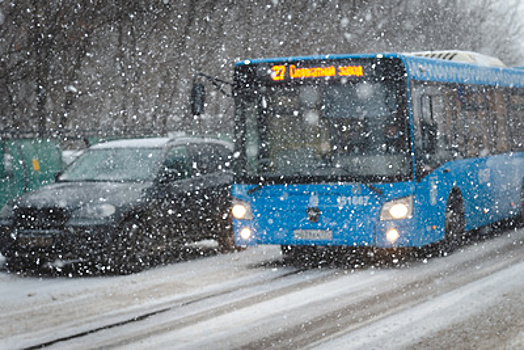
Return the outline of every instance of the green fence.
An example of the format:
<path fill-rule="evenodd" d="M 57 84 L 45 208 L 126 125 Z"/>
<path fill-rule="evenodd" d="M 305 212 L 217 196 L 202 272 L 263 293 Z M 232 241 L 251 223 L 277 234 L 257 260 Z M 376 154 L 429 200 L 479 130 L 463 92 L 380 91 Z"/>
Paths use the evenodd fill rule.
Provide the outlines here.
<path fill-rule="evenodd" d="M 50 139 L 10 139 L 8 140 L 0 140 L 0 183 L 0 209 L 10 199 L 50 183 L 54 181 L 55 174 L 61 171 L 63 167 L 60 144 L 58 140 Z"/>

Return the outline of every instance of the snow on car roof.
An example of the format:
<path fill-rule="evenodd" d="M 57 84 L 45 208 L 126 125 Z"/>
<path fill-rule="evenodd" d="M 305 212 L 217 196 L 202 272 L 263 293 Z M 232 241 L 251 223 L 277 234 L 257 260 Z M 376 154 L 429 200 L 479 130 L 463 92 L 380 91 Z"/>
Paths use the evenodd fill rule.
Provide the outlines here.
<path fill-rule="evenodd" d="M 95 145 L 91 147 L 92 149 L 115 148 L 137 148 L 135 147 L 144 148 L 160 148 L 164 147 L 171 139 L 166 137 L 164 138 L 151 138 L 131 139 L 127 139 L 112 141 L 103 142 Z"/>
<path fill-rule="evenodd" d="M 168 143 L 175 144 L 184 144 L 208 142 L 218 143 L 232 150 L 233 148 L 232 143 L 212 138 L 198 137 L 188 137 L 184 136 L 182 137 L 177 137 L 171 138 L 167 137 L 155 138 L 147 138 L 127 139 L 103 142 L 92 146 L 91 149 L 118 148 L 164 148 Z"/>
<path fill-rule="evenodd" d="M 176 138 L 172 139 L 171 143 L 183 144 L 196 143 L 210 142 L 218 144 L 220 144 L 225 147 L 231 150 L 233 149 L 233 144 L 230 142 L 213 138 L 199 137 L 178 137 L 180 138 Z"/>

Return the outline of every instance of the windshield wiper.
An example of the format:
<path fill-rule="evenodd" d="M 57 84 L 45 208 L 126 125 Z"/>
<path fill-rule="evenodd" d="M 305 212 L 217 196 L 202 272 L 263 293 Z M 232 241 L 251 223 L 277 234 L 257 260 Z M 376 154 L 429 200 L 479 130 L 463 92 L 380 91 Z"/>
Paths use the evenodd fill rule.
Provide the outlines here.
<path fill-rule="evenodd" d="M 379 195 L 382 195 L 383 194 L 383 190 L 371 184 L 363 184 L 367 187 L 374 192 Z"/>
<path fill-rule="evenodd" d="M 352 173 L 351 172 L 343 167 L 337 166 L 336 165 L 334 166 L 326 164 L 324 164 L 316 168 L 319 169 L 335 169 L 344 171 L 348 174 Z M 383 190 L 371 184 L 368 184 L 364 183 L 364 185 L 370 189 L 370 190 L 379 195 L 381 195 L 383 194 Z"/>
<path fill-rule="evenodd" d="M 265 186 L 265 183 L 260 182 L 259 184 L 252 188 L 247 191 L 248 196 L 249 195 L 253 195 L 252 194 Z"/>
<path fill-rule="evenodd" d="M 264 179 L 261 179 L 256 186 L 255 186 L 251 188 L 245 192 L 249 195 L 253 195 L 252 194 L 266 186 L 268 184 L 268 180 Z M 379 188 L 372 184 L 361 182 L 360 183 L 368 188 L 373 192 L 380 196 L 383 195 L 383 190 Z M 350 171 L 341 167 L 333 167 L 331 168 L 338 169 L 344 171 L 348 174 L 350 174 Z M 330 166 L 323 166 L 324 169 L 325 168 L 330 168 Z M 298 173 L 294 175 L 296 176 L 303 175 Z"/>

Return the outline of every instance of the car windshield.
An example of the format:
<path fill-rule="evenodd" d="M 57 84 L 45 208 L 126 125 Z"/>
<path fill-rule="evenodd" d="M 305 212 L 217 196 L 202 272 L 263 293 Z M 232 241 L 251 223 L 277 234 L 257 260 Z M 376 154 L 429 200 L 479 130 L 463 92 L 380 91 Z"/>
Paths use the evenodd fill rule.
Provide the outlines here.
<path fill-rule="evenodd" d="M 162 153 L 162 148 L 102 148 L 98 149 L 91 149 L 86 152 L 70 165 L 58 179 L 60 181 L 100 181 L 123 182 L 137 182 L 151 180 L 157 172 L 159 163 Z"/>

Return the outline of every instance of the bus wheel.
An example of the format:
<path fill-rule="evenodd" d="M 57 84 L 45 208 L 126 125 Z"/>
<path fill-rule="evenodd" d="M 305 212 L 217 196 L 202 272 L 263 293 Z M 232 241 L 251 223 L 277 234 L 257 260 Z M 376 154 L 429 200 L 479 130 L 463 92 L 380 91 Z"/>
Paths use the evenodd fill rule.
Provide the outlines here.
<path fill-rule="evenodd" d="M 445 216 L 445 234 L 444 245 L 447 251 L 451 250 L 463 239 L 465 223 L 464 214 L 464 207 L 463 200 L 460 194 L 455 192 L 449 195 L 446 207 Z"/>

